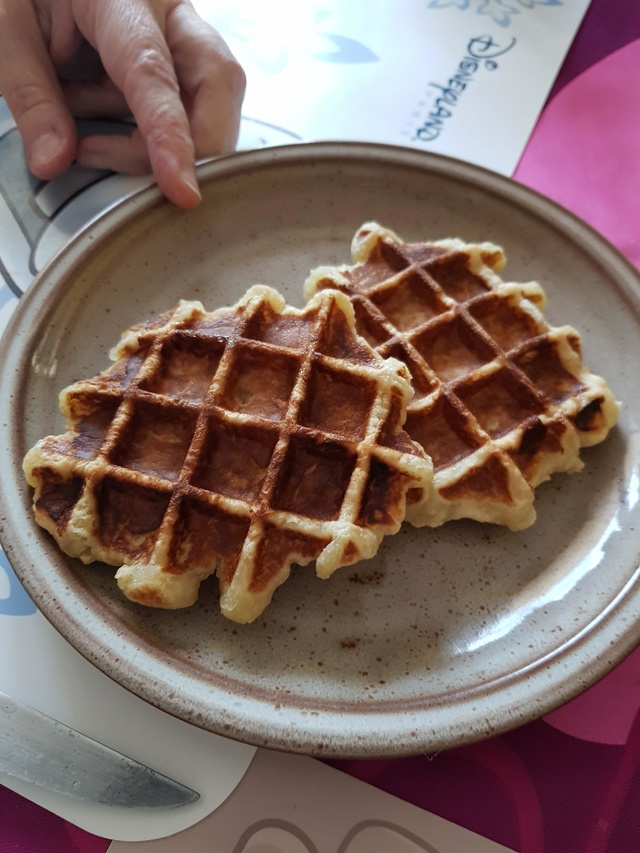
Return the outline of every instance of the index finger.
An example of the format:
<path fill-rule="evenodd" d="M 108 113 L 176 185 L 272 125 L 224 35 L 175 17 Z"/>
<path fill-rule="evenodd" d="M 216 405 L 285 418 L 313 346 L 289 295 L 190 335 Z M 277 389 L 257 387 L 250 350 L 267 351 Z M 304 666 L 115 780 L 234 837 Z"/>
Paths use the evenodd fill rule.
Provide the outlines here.
<path fill-rule="evenodd" d="M 147 147 L 152 170 L 162 192 L 171 200 L 183 207 L 195 206 L 200 199 L 195 169 L 195 150 L 173 62 L 163 29 L 164 22 L 157 20 L 148 5 L 140 0 L 116 0 L 115 2 L 95 4 L 93 8 L 93 20 L 79 23 L 85 35 L 98 51 L 107 74 L 123 93 Z"/>

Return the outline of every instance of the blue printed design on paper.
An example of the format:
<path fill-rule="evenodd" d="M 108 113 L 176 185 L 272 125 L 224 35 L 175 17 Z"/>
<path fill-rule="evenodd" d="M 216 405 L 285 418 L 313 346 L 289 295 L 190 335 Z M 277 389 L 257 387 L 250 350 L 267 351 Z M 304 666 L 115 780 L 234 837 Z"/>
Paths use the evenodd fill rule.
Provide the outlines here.
<path fill-rule="evenodd" d="M 478 14 L 490 17 L 495 23 L 506 27 L 512 23 L 512 17 L 519 14 L 524 10 L 532 10 L 538 6 L 562 6 L 565 0 L 429 0 L 427 8 L 440 9 L 453 7 L 463 11 L 474 11 Z"/>
<path fill-rule="evenodd" d="M 0 579 L 8 581 L 8 595 L 4 597 L 0 597 L 0 615 L 23 616 L 28 616 L 36 613 L 36 608 L 17 578 L 14 573 L 4 552 L 0 548 Z M 6 585 L 2 582 L 0 590 Z"/>
<path fill-rule="evenodd" d="M 362 43 L 354 39 L 343 35 L 328 33 L 321 33 L 323 37 L 332 43 L 333 49 L 329 51 L 316 51 L 314 55 L 315 59 L 322 62 L 345 65 L 350 64 L 360 64 L 378 62 L 379 58 L 372 50 Z"/>

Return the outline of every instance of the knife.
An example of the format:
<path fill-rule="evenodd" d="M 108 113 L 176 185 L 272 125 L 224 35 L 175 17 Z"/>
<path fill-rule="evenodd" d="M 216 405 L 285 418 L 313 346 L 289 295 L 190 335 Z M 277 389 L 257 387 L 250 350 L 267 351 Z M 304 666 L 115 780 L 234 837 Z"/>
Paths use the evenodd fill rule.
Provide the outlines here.
<path fill-rule="evenodd" d="M 28 706 L 0 692 L 0 773 L 77 799 L 115 806 L 144 809 L 164 809 L 175 808 L 195 801 L 200 798 L 197 792 Z"/>

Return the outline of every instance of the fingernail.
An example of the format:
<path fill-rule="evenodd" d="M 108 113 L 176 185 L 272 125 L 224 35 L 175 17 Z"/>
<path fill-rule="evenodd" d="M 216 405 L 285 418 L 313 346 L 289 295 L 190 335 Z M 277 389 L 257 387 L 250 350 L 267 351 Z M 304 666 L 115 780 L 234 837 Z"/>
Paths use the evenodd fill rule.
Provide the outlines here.
<path fill-rule="evenodd" d="M 196 179 L 190 172 L 183 172 L 182 179 L 184 184 L 193 194 L 195 198 L 198 202 L 202 200 L 202 196 Z"/>
<path fill-rule="evenodd" d="M 45 168 L 50 166 L 53 160 L 61 153 L 64 143 L 60 136 L 53 131 L 49 131 L 38 137 L 34 141 L 31 145 L 28 152 L 28 160 L 30 168 L 35 171 Z"/>

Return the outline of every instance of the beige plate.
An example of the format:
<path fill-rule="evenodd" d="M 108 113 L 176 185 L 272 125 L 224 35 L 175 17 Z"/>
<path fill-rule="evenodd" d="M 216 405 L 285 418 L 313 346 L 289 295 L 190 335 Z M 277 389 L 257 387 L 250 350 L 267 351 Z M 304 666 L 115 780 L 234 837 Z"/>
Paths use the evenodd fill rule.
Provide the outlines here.
<path fill-rule="evenodd" d="M 178 212 L 150 188 L 114 208 L 86 229 L 42 273 L 16 311 L 1 345 L 0 442 L 5 454 L 0 497 L 2 543 L 16 571 L 45 616 L 85 656 L 116 681 L 158 707 L 198 726 L 258 745 L 335 756 L 373 756 L 437 750 L 488 736 L 544 714 L 600 678 L 640 641 L 639 521 L 639 439 L 640 291 L 637 273 L 615 250 L 573 216 L 517 184 L 470 165 L 405 149 L 371 145 L 322 143 L 243 153 L 202 167 L 204 202 L 196 212 Z M 209 310 L 234 300 L 258 280 L 281 289 L 292 303 L 301 305 L 301 285 L 310 267 L 348 261 L 351 235 L 367 219 L 376 219 L 410 240 L 458 235 L 470 241 L 490 239 L 507 247 L 509 279 L 540 279 L 549 294 L 548 318 L 556 324 L 570 322 L 583 333 L 587 364 L 607 378 L 624 407 L 620 423 L 605 444 L 583 452 L 587 468 L 579 475 L 559 475 L 538 490 L 536 525 L 522 533 L 470 522 L 455 522 L 435 531 L 405 528 L 385 541 L 377 558 L 320 581 L 311 567 L 298 570 L 278 592 L 263 617 L 250 626 L 233 625 L 218 614 L 216 582 L 204 585 L 199 603 L 188 611 L 166 612 L 143 609 L 122 599 L 108 566 L 85 567 L 64 556 L 31 518 L 29 494 L 21 474 L 22 455 L 41 435 L 64 431 L 56 396 L 68 382 L 101 371 L 122 328 L 173 305 L 180 297 L 201 299 Z"/>

